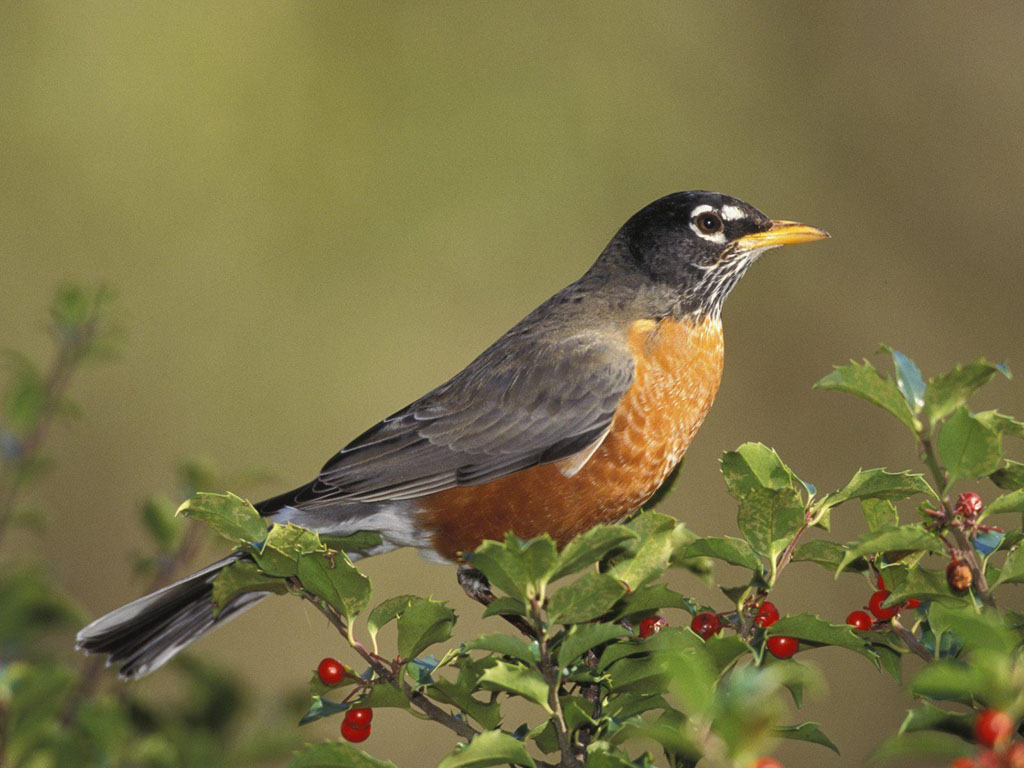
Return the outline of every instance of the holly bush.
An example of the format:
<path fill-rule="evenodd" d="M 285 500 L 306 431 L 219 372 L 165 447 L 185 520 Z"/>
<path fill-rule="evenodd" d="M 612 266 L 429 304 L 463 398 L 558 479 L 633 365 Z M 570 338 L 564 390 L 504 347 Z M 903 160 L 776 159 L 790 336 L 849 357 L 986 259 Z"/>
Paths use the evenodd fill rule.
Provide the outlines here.
<path fill-rule="evenodd" d="M 873 758 L 880 762 L 912 756 L 1015 767 L 1024 749 L 1010 737 L 1024 714 L 1024 615 L 998 607 L 996 597 L 1024 581 L 1024 534 L 1018 526 L 1024 511 L 1024 464 L 1004 457 L 1003 438 L 1024 438 L 1024 424 L 997 411 L 970 411 L 969 397 L 996 376 L 1010 376 L 1006 366 L 979 360 L 925 381 L 914 362 L 897 350 L 882 347 L 894 367 L 888 376 L 866 361 L 838 366 L 815 386 L 854 395 L 890 413 L 918 447 L 925 472 L 858 469 L 844 487 L 822 494 L 765 445 L 750 442 L 722 455 L 721 474 L 737 506 L 739 537 L 699 535 L 674 519 L 648 509 L 617 525 L 597 525 L 559 551 L 550 537 L 485 542 L 464 558 L 492 587 L 484 614 L 509 618 L 508 631 L 460 638 L 454 611 L 442 601 L 411 595 L 389 596 L 371 608 L 371 585 L 352 560 L 382 543 L 372 530 L 335 540 L 290 524 L 267 527 L 249 503 L 234 495 L 199 494 L 180 507 L 183 515 L 207 522 L 245 555 L 216 578 L 213 598 L 220 608 L 245 591 L 291 594 L 312 604 L 333 624 L 359 664 L 341 674 L 331 658 L 310 681 L 311 704 L 301 723 L 340 716 L 346 740 L 359 743 L 370 734 L 366 710 L 392 706 L 450 730 L 454 747 L 438 768 L 502 765 L 603 768 L 774 765 L 768 756 L 778 739 L 800 739 L 839 752 L 818 722 L 794 721 L 806 691 L 820 689 L 821 672 L 804 663 L 819 647 L 834 646 L 855 654 L 908 689 L 917 701 L 897 731 L 881 742 Z M 823 577 L 864 578 L 873 592 L 867 612 L 853 612 L 845 624 L 807 613 L 780 617 L 769 596 L 792 568 L 824 569 Z M 716 561 L 742 569 L 745 582 L 720 586 L 721 602 L 707 606 L 666 584 L 664 576 L 675 569 L 711 581 Z M 389 766 L 341 739 L 309 745 L 293 757 L 291 767 L 334 766 L 377 768 Z M 830 537 L 832 514 L 858 514 L 865 532 L 851 542 Z M 957 493 L 958 483 L 989 479 L 1000 492 L 985 503 L 975 491 Z M 925 662 L 905 684 L 901 669 L 908 654 Z M 381 648 L 378 633 L 395 623 L 395 643 Z M 661 619 L 681 611 L 685 621 Z"/>
<path fill-rule="evenodd" d="M 335 717 L 342 738 L 308 745 L 289 758 L 292 768 L 390 766 L 354 746 L 370 737 L 374 708 L 391 707 L 433 722 L 453 746 L 438 768 L 502 765 L 613 768 L 661 766 L 778 766 L 770 756 L 779 739 L 803 740 L 839 752 L 821 724 L 798 717 L 805 697 L 817 695 L 827 676 L 813 665 L 815 649 L 833 645 L 890 677 L 893 692 L 910 692 L 915 703 L 896 732 L 881 736 L 873 759 L 880 764 L 915 757 L 958 768 L 1024 765 L 1018 727 L 1024 715 L 1024 615 L 1000 606 L 1024 580 L 1024 464 L 1004 456 L 1004 438 L 1024 439 L 1024 424 L 997 411 L 972 411 L 969 398 L 994 378 L 1010 375 L 1005 366 L 980 360 L 926 380 L 907 356 L 883 346 L 891 375 L 864 360 L 837 367 L 815 386 L 856 396 L 888 412 L 919 449 L 923 471 L 857 470 L 843 488 L 822 494 L 765 445 L 750 442 L 722 455 L 722 476 L 736 504 L 738 536 L 705 536 L 650 508 L 617 525 L 596 526 L 559 551 L 551 539 L 489 541 L 465 556 L 489 615 L 508 619 L 506 630 L 467 638 L 456 629 L 456 613 L 442 601 L 413 595 L 389 595 L 373 605 L 370 583 L 353 562 L 382 542 L 373 530 L 333 539 L 293 525 L 266 525 L 246 499 L 230 494 L 194 493 L 175 516 L 167 497 L 154 497 L 140 507 L 140 522 L 150 534 L 151 548 L 135 557 L 139 575 L 153 588 L 192 568 L 203 526 L 185 526 L 182 516 L 203 521 L 242 553 L 214 582 L 214 602 L 221 608 L 242 593 L 256 591 L 295 596 L 316 607 L 337 630 L 348 666 L 328 657 L 310 677 L 302 724 Z M 254 765 L 283 759 L 302 734 L 282 718 L 261 728 L 262 740 L 238 736 L 245 697 L 241 683 L 186 653 L 161 673 L 183 677 L 181 700 L 157 703 L 102 675 L 102 660 L 71 656 L 71 630 L 84 619 L 38 560 L 7 557 L 0 564 L 0 764 L 14 766 L 178 766 Z M 55 362 L 45 371 L 24 356 L 11 356 L 0 414 L 0 531 L 46 523 L 28 493 L 44 472 L 43 442 L 52 421 L 74 411 L 65 394 L 78 365 L 109 352 L 114 334 L 104 320 L 108 294 L 65 289 L 54 307 Z M 871 594 L 868 609 L 848 616 L 782 615 L 770 598 L 783 577 L 814 578 L 864 579 Z M 864 532 L 852 541 L 837 541 L 831 532 L 832 514 L 859 518 Z M 227 485 L 191 463 L 182 474 L 189 491 Z M 695 580 L 720 587 L 715 604 L 705 604 L 675 587 Z M 717 563 L 730 565 L 728 584 L 715 578 Z"/>

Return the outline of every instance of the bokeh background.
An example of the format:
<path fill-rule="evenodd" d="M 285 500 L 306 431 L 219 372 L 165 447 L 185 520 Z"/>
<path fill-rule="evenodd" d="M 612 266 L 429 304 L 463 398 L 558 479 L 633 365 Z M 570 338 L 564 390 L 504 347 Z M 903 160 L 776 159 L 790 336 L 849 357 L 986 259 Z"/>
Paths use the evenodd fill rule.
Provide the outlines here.
<path fill-rule="evenodd" d="M 3 3 L 0 16 L 0 345 L 41 349 L 40 317 L 54 287 L 67 278 L 116 285 L 128 342 L 121 362 L 87 372 L 75 388 L 86 417 L 53 436 L 58 465 L 41 498 L 52 518 L 43 546 L 51 567 L 94 615 L 135 596 L 128 553 L 142 541 L 133 510 L 145 494 L 173 487 L 172 466 L 183 455 L 203 454 L 225 470 L 264 466 L 276 475 L 266 494 L 306 481 L 348 439 L 454 373 L 537 303 L 583 272 L 626 218 L 652 199 L 679 189 L 706 188 L 737 195 L 779 218 L 794 218 L 829 229 L 832 241 L 774 252 L 751 271 L 726 306 L 727 365 L 719 400 L 689 453 L 680 483 L 662 507 L 702 534 L 735 534 L 735 511 L 717 472 L 720 453 L 750 439 L 772 444 L 803 478 L 832 489 L 861 466 L 915 467 L 914 447 L 893 420 L 855 400 L 810 389 L 832 366 L 888 343 L 914 356 L 926 374 L 981 355 L 1022 366 L 1024 243 L 1024 5 L 1013 3 L 319 3 Z M 204 655 L 248 676 L 263 699 L 304 681 L 319 657 L 343 651 L 321 620 L 295 601 L 275 599 L 198 645 Z M 863 660 L 824 650 L 806 657 L 828 670 L 829 692 L 804 708 L 844 750 L 834 761 L 812 745 L 784 745 L 777 753 L 787 764 L 853 766 L 901 721 L 907 701 Z M 464 639 L 501 624 L 481 622 L 448 570 L 401 551 L 365 564 L 379 597 L 409 591 L 449 598 L 463 614 L 455 636 Z M 813 566 L 793 566 L 774 600 L 784 612 L 814 611 L 837 621 L 867 600 L 868 588 L 856 578 L 837 582 Z M 452 747 L 439 729 L 382 711 L 368 749 L 403 766 L 427 766 Z M 1024 415 L 1024 389 L 1019 380 L 993 385 L 982 401 Z M 836 517 L 840 535 L 855 536 L 861 522 L 854 508 Z M 333 722 L 305 733 L 310 740 L 335 732 Z M 160 692 L 160 675 L 139 684 Z"/>

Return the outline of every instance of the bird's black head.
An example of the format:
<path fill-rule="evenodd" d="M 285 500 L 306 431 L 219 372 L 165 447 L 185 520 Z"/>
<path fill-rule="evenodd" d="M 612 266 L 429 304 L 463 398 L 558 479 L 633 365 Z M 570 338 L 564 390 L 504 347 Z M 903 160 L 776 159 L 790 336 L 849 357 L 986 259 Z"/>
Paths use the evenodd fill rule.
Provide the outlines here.
<path fill-rule="evenodd" d="M 725 298 L 750 265 L 767 249 L 790 243 L 806 242 L 829 236 L 820 229 L 793 222 L 772 220 L 754 207 L 735 198 L 707 191 L 690 191 L 671 194 L 648 205 L 629 219 L 615 238 L 627 258 L 651 280 L 678 291 L 680 310 L 718 316 Z"/>

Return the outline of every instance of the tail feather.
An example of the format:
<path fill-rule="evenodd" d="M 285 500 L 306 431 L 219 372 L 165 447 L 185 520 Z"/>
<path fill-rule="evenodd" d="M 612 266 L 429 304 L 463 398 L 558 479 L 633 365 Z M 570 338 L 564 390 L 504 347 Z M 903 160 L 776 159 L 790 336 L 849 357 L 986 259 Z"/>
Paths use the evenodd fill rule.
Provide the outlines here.
<path fill-rule="evenodd" d="M 258 592 L 242 594 L 226 605 L 215 618 L 212 597 L 212 587 L 215 577 L 223 568 L 245 556 L 240 554 L 233 554 L 181 580 L 125 605 L 92 622 L 78 633 L 76 647 L 87 652 L 108 654 L 108 666 L 120 664 L 119 676 L 126 679 L 141 677 L 157 669 L 194 641 L 250 607 L 269 593 Z"/>

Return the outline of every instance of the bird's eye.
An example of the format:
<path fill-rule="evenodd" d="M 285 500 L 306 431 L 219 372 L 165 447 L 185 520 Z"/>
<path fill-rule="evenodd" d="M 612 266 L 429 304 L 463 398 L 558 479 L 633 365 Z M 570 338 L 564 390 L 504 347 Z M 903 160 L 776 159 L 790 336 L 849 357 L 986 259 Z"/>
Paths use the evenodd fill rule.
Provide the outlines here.
<path fill-rule="evenodd" d="M 696 218 L 696 225 L 700 232 L 707 235 L 717 234 L 723 230 L 723 222 L 719 215 L 710 211 L 706 211 L 699 214 Z"/>

